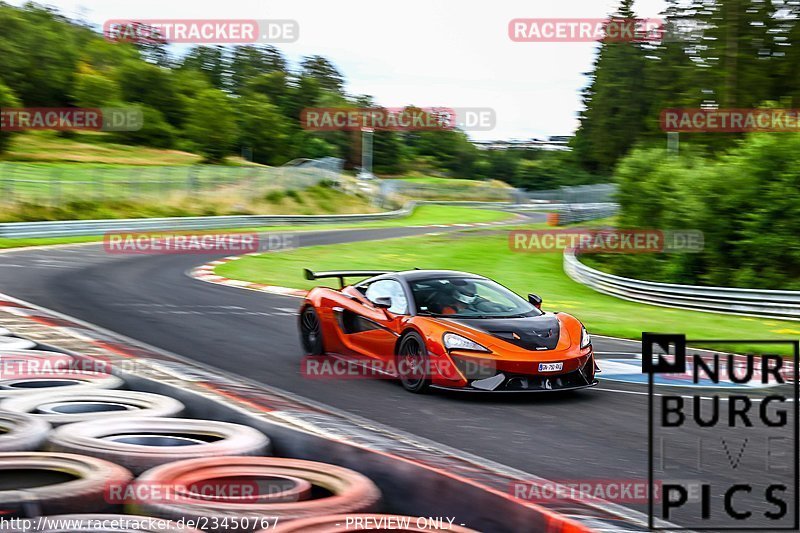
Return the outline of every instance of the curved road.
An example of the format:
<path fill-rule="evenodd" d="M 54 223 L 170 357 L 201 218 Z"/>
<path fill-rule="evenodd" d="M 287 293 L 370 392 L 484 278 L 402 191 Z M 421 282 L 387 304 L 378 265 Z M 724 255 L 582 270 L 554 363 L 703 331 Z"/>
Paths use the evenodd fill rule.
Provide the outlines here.
<path fill-rule="evenodd" d="M 471 453 L 556 481 L 578 481 L 588 479 L 647 480 L 647 398 L 639 386 L 602 382 L 598 388 L 568 394 L 499 396 L 434 393 L 423 395 L 408 394 L 395 382 L 380 380 L 329 381 L 304 379 L 299 372 L 300 349 L 296 329 L 298 299 L 210 284 L 189 278 L 186 271 L 215 257 L 204 255 L 108 255 L 100 245 L 31 250 L 0 254 L 0 292 L 61 312 L 196 360 Z M 391 228 L 296 233 L 299 246 L 391 238 L 433 232 L 453 231 L 457 228 Z M 762 463 L 744 463 L 734 472 L 720 459 L 713 459 L 702 479 L 728 483 L 764 469 Z M 638 352 L 639 343 L 611 339 L 595 338 L 596 352 Z M 679 444 L 687 465 L 693 463 L 693 437 L 687 434 Z"/>

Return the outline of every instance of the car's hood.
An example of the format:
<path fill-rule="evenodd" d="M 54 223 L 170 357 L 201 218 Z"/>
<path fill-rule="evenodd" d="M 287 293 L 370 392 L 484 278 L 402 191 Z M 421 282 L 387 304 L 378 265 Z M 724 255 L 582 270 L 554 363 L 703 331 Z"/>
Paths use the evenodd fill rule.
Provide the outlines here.
<path fill-rule="evenodd" d="M 528 350 L 552 350 L 556 348 L 561 334 L 560 322 L 555 314 L 546 313 L 541 316 L 517 318 L 491 318 L 487 319 L 479 318 L 454 318 L 445 320 L 476 330 L 482 331 L 502 340 Z"/>

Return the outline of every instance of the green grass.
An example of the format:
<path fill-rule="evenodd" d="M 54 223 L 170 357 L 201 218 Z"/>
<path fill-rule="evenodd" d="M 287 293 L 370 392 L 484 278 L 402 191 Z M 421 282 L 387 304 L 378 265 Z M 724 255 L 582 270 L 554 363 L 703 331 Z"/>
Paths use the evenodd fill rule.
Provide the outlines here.
<path fill-rule="evenodd" d="M 397 227 L 416 225 L 429 225 L 459 223 L 493 222 L 509 219 L 511 215 L 505 212 L 456 206 L 426 206 L 419 206 L 410 216 L 404 218 L 356 223 L 322 224 L 295 226 L 268 226 L 253 228 L 231 228 L 223 231 L 255 231 L 266 232 L 289 231 L 317 231 L 337 229 L 351 229 Z M 0 238 L 0 249 L 58 244 L 65 244 L 102 241 L 102 236 L 83 236 L 81 237 L 37 238 L 14 239 Z"/>
<path fill-rule="evenodd" d="M 598 293 L 571 280 L 563 271 L 561 253 L 520 253 L 509 250 L 507 232 L 497 231 L 490 235 L 480 231 L 396 239 L 379 242 L 363 242 L 302 248 L 287 252 L 247 257 L 219 266 L 216 273 L 230 278 L 307 289 L 320 283 L 302 279 L 302 269 L 325 270 L 348 269 L 409 269 L 413 267 L 470 271 L 491 277 L 522 295 L 533 292 L 543 296 L 545 310 L 567 312 L 575 315 L 595 334 L 635 339 L 640 339 L 642 331 L 665 332 L 683 332 L 690 338 L 739 338 L 784 339 L 800 337 L 800 323 L 679 310 L 629 302 Z M 723 349 L 718 344 L 710 348 Z M 730 348 L 741 350 L 742 346 Z"/>
<path fill-rule="evenodd" d="M 53 131 L 34 131 L 13 136 L 9 150 L 0 159 L 7 161 L 45 163 L 93 163 L 100 164 L 178 166 L 199 164 L 203 158 L 199 155 L 177 150 L 159 149 L 142 146 L 113 143 L 113 135 L 100 132 L 75 132 L 66 138 Z M 245 162 L 238 158 L 229 158 L 229 164 L 241 164 Z"/>
<path fill-rule="evenodd" d="M 409 183 L 428 185 L 467 187 L 488 187 L 509 188 L 510 186 L 506 183 L 498 180 L 482 181 L 465 179 L 449 178 L 430 176 L 415 173 L 404 176 L 387 176 L 387 179 L 397 179 Z"/>

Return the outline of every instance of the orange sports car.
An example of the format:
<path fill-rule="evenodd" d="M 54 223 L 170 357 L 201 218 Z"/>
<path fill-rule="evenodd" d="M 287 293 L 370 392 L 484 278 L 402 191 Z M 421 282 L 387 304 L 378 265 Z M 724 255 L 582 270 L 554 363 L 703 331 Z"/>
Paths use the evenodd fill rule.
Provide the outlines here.
<path fill-rule="evenodd" d="M 541 310 L 541 298 L 532 293 L 525 299 L 486 277 L 463 272 L 442 270 L 313 272 L 305 269 L 306 279 L 339 278 L 340 288 L 316 287 L 307 294 L 300 310 L 299 325 L 302 346 L 308 355 L 340 358 L 398 380 L 410 392 L 422 392 L 429 387 L 456 390 L 508 392 L 571 390 L 594 386 L 597 368 L 589 334 L 579 320 L 566 313 L 549 313 Z M 368 278 L 353 285 L 345 285 L 345 278 Z"/>

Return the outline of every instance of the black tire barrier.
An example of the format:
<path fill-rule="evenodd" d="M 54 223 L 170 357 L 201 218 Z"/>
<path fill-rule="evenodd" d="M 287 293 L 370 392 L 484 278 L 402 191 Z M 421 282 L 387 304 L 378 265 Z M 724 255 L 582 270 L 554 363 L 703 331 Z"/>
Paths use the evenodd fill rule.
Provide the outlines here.
<path fill-rule="evenodd" d="M 0 411 L 0 452 L 14 452 L 31 451 L 39 449 L 46 439 L 51 427 L 48 422 L 26 414 L 12 412 Z"/>
<path fill-rule="evenodd" d="M 124 381 L 119 377 L 109 374 L 94 372 L 86 372 L 74 370 L 60 370 L 44 371 L 34 372 L 15 372 L 10 376 L 0 376 L 0 399 L 56 389 L 62 390 L 71 390 L 79 388 L 114 389 L 119 388 L 124 385 Z"/>
<path fill-rule="evenodd" d="M 50 392 L 29 394 L 6 399 L 0 402 L 0 409 L 18 413 L 25 413 L 37 419 L 46 421 L 54 426 L 87 421 L 116 420 L 129 417 L 177 417 L 186 409 L 181 402 L 169 397 L 151 393 L 117 390 L 86 390 L 79 388 L 75 390 L 63 390 L 55 389 Z"/>
<path fill-rule="evenodd" d="M 270 457 L 224 457 L 192 459 L 168 464 L 147 471 L 138 478 L 137 482 L 180 490 L 189 475 L 195 481 L 206 479 L 216 480 L 227 479 L 244 483 L 284 476 L 304 480 L 312 485 L 311 498 L 303 501 L 263 501 L 257 496 L 243 500 L 195 498 L 185 493 L 174 501 L 163 501 L 136 497 L 126 502 L 126 511 L 176 520 L 184 519 L 189 523 L 223 524 L 236 518 L 238 529 L 245 531 L 274 528 L 276 522 L 334 514 L 371 512 L 377 509 L 381 496 L 378 487 L 367 477 L 357 472 L 338 466 L 309 461 Z"/>
<path fill-rule="evenodd" d="M 0 533 L 59 533 L 86 532 L 123 533 L 135 531 L 145 533 L 200 533 L 199 530 L 174 522 L 151 517 L 133 515 L 111 514 L 65 514 L 61 515 L 51 515 L 34 518 L 20 524 L 17 528 L 0 526 Z"/>
<path fill-rule="evenodd" d="M 343 514 L 317 517 L 306 519 L 290 521 L 271 530 L 263 530 L 257 533 L 312 533 L 340 533 L 350 531 L 389 531 L 408 532 L 447 531 L 453 533 L 479 533 L 474 530 L 451 523 L 445 517 L 420 517 L 380 514 Z"/>
<path fill-rule="evenodd" d="M 120 506 L 109 502 L 107 496 L 108 487 L 116 486 L 123 487 L 128 485 L 134 476 L 123 467 L 101 459 L 72 454 L 40 452 L 0 452 L 0 512 L 4 518 L 52 514 L 110 512 Z"/>
<path fill-rule="evenodd" d="M 218 421 L 174 418 L 130 417 L 113 420 L 103 420 L 82 422 L 60 426 L 50 434 L 47 444 L 48 449 L 55 451 L 84 454 L 112 461 L 125 467 L 137 474 L 154 467 L 177 460 L 199 457 L 212 457 L 232 455 L 271 455 L 271 443 L 264 434 L 248 426 Z"/>

